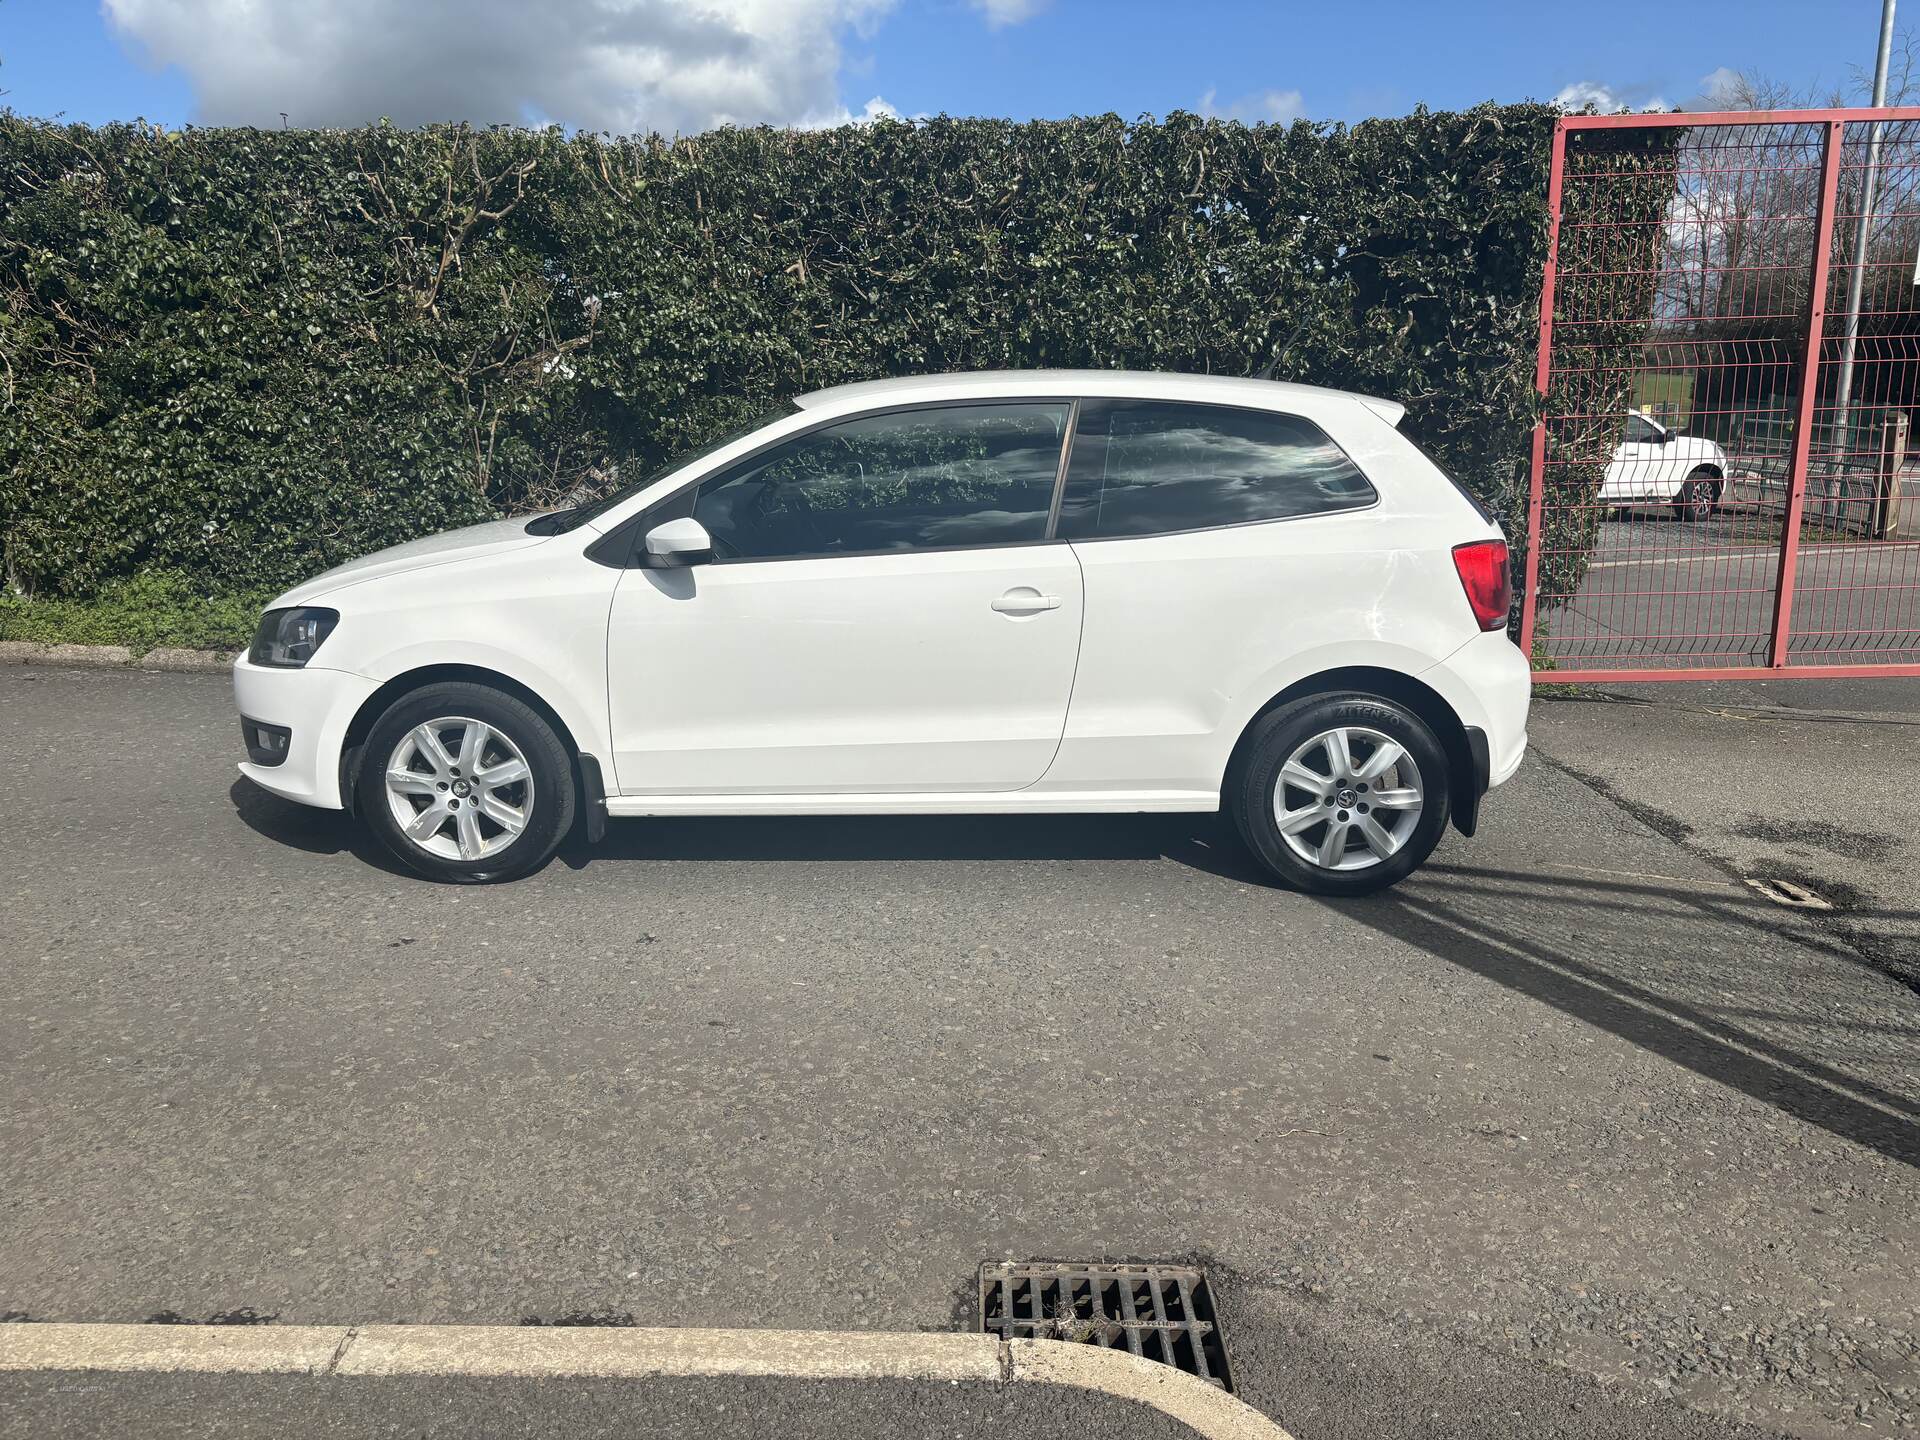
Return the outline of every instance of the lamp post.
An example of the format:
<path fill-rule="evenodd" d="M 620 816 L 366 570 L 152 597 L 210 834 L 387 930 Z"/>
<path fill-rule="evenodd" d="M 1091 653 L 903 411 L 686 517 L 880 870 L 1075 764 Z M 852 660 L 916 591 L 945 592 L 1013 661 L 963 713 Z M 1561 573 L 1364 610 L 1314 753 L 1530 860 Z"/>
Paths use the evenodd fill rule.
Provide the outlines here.
<path fill-rule="evenodd" d="M 1835 423 L 1832 450 L 1836 463 L 1842 462 L 1847 447 L 1863 284 L 1879 178 L 1883 125 L 1877 118 L 1871 125 L 1859 217 L 1856 224 L 1843 334 L 1841 363 L 1835 409 Z M 1883 0 L 1877 57 L 1870 104 L 1877 108 L 1884 106 L 1897 0 Z"/>

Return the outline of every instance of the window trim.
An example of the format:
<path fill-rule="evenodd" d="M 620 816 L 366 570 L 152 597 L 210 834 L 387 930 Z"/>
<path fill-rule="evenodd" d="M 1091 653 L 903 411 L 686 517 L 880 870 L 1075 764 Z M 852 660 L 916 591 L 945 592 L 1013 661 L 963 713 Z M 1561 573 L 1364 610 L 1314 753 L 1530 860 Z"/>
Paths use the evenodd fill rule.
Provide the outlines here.
<path fill-rule="evenodd" d="M 1057 467 L 1045 532 L 1037 539 L 999 542 L 854 551 L 830 551 L 771 556 L 716 557 L 699 567 L 781 563 L 793 561 L 943 554 L 966 551 L 1026 549 L 1060 542 L 1054 532 L 1067 474 L 1067 462 L 1080 406 L 1078 396 L 992 396 L 906 403 L 837 415 L 768 441 L 693 479 L 644 509 L 592 548 L 599 549 L 631 525 L 633 531 L 609 548 L 608 555 L 623 547 L 629 552 L 624 568 L 639 568 L 640 545 L 647 530 L 664 519 L 676 518 L 670 508 L 696 493 L 702 484 L 750 463 L 771 450 L 844 423 L 923 411 L 1016 406 L 1067 406 L 1068 416 L 1060 441 L 1061 458 Z"/>
<path fill-rule="evenodd" d="M 1099 536 L 1063 537 L 1072 545 L 1151 540 L 1169 536 L 1198 534 L 1315 520 L 1323 520 L 1375 510 L 1382 504 L 1380 491 L 1372 476 L 1320 422 L 1297 411 L 1206 401 L 1138 396 L 1088 397 L 1095 408 L 1122 405 L 1175 405 L 1286 419 L 1314 428 L 1335 448 L 1367 485 L 1370 498 L 1364 503 L 1334 509 L 1170 529 L 1158 529 L 1142 533 Z M 1063 473 L 1063 483 L 1056 495 L 1055 520 L 1059 515 L 1070 474 Z M 1100 435 L 1103 446 L 1108 435 Z"/>

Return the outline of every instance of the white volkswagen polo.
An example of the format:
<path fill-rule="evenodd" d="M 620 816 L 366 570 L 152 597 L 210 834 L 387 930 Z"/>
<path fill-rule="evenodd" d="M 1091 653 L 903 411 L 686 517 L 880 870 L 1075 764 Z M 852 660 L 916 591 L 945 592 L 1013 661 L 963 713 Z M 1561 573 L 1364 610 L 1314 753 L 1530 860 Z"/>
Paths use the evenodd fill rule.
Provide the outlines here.
<path fill-rule="evenodd" d="M 251 781 L 290 801 L 357 812 L 397 857 L 426 876 L 455 882 L 512 879 L 543 865 L 577 822 L 596 840 L 609 816 L 1230 811 L 1252 852 L 1281 880 L 1313 893 L 1352 894 L 1391 885 L 1423 861 L 1450 822 L 1472 835 L 1482 795 L 1521 763 L 1529 698 L 1528 666 L 1508 638 L 1508 549 L 1491 519 L 1396 429 L 1403 407 L 1387 400 L 1259 380 L 1116 372 L 1006 372 L 861 383 L 813 393 L 596 504 L 427 537 L 336 568 L 279 596 L 234 671 Z"/>

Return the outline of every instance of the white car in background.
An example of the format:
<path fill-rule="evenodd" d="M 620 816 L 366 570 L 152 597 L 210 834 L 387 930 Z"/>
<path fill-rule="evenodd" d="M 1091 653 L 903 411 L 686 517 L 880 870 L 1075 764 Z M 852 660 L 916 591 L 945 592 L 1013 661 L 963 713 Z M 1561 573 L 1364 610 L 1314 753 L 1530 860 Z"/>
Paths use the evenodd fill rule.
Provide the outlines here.
<path fill-rule="evenodd" d="M 1722 447 L 1707 439 L 1683 435 L 1640 412 L 1624 412 L 1624 430 L 1605 471 L 1600 499 L 1625 506 L 1650 502 L 1672 504 L 1680 518 L 1694 521 L 1709 519 L 1724 496 L 1728 462 Z"/>
<path fill-rule="evenodd" d="M 577 822 L 595 839 L 609 816 L 1230 811 L 1253 853 L 1283 881 L 1320 894 L 1355 894 L 1392 884 L 1424 860 L 1449 822 L 1471 835 L 1483 793 L 1512 775 L 1525 752 L 1530 670 L 1508 636 L 1508 547 L 1488 515 L 1396 429 L 1403 407 L 1390 401 L 1267 381 L 1117 372 L 1006 372 L 884 381 L 820 391 L 592 506 L 439 534 L 336 568 L 278 597 L 234 675 L 252 782 L 303 805 L 353 809 L 409 867 L 447 882 L 511 879 L 543 864 Z"/>

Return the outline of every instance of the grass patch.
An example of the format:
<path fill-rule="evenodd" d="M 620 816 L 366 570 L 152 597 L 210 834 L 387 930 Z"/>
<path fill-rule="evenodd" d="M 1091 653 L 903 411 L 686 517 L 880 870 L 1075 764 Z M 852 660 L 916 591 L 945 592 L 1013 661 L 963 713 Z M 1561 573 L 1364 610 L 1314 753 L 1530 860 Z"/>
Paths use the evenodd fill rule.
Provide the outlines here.
<path fill-rule="evenodd" d="M 0 597 L 0 640 L 125 646 L 139 656 L 161 646 L 230 651 L 243 648 L 250 642 L 262 608 L 273 592 L 265 590 L 208 594 L 202 585 L 177 573 L 155 572 L 112 583 L 93 596 L 77 598 L 40 598 Z"/>

